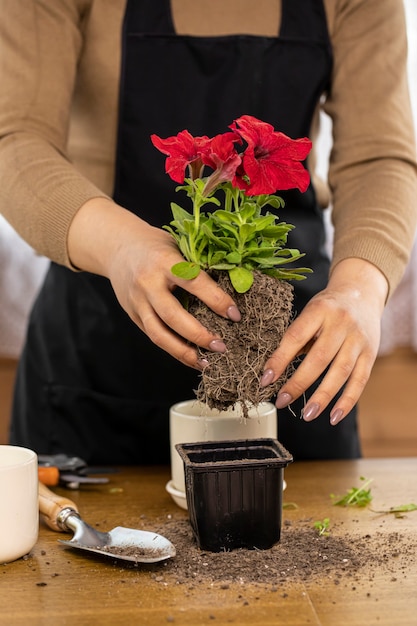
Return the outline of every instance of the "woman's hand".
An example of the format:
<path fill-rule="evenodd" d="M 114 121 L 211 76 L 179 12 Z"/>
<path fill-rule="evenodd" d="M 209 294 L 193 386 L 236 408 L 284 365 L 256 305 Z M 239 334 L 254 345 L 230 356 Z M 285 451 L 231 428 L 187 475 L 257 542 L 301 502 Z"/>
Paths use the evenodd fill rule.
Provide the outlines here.
<path fill-rule="evenodd" d="M 74 267 L 108 277 L 120 304 L 131 318 L 150 338 L 158 346 L 186 365 L 200 369 L 206 364 L 197 360 L 197 352 L 188 342 L 219 353 L 225 351 L 226 347 L 221 339 L 211 333 L 184 309 L 172 292 L 177 287 L 181 287 L 197 297 L 218 314 L 238 322 L 241 316 L 231 297 L 224 292 L 204 271 L 192 280 L 184 280 L 172 275 L 171 267 L 183 259 L 171 235 L 163 230 L 151 226 L 132 213 L 104 198 L 94 198 L 83 205 L 74 218 L 68 236 L 68 252 Z"/>
<path fill-rule="evenodd" d="M 357 402 L 369 378 L 378 350 L 380 338 L 380 322 L 388 290 L 387 282 L 383 274 L 373 265 L 361 259 L 349 258 L 338 263 L 333 271 L 327 288 L 314 297 L 287 330 L 280 345 L 267 362 L 261 382 L 264 387 L 276 380 L 296 356 L 305 353 L 305 357 L 296 371 L 280 390 L 276 402 L 277 408 L 283 408 L 299 397 L 329 368 L 319 386 L 310 398 L 303 410 L 303 420 L 312 421 L 323 411 L 344 385 L 346 385 L 330 414 L 330 421 L 334 426 L 347 415 Z"/>

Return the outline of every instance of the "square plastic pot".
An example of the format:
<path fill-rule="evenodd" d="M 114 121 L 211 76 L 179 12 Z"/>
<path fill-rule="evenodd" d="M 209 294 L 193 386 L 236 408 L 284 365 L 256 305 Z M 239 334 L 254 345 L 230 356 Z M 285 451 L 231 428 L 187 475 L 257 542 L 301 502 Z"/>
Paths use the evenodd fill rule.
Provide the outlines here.
<path fill-rule="evenodd" d="M 283 470 L 294 458 L 276 439 L 268 439 L 221 441 L 177 444 L 176 448 L 184 463 L 187 505 L 191 524 L 198 546 L 202 549 L 214 552 L 225 551 L 237 548 L 262 549 L 269 549 L 280 540 L 282 512 Z"/>

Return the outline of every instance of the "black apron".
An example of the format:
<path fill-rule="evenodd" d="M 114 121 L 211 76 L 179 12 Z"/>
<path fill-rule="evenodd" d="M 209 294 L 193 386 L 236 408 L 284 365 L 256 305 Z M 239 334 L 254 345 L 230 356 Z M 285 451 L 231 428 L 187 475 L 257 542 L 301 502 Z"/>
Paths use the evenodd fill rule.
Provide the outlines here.
<path fill-rule="evenodd" d="M 263 37 L 243 35 L 207 37 L 176 36 L 168 0 L 128 0 L 124 24 L 117 155 L 114 200 L 157 227 L 170 222 L 170 202 L 175 198 L 175 183 L 164 173 L 164 158 L 150 143 L 151 132 L 166 138 L 186 128 L 194 135 L 212 135 L 226 131 L 229 124 L 242 114 L 252 114 L 294 138 L 308 136 L 314 111 L 330 80 L 332 56 L 322 0 L 282 0 L 282 21 L 279 37 Z M 184 366 L 151 343 L 121 308 L 107 279 L 88 273 L 76 273 L 52 263 L 31 315 L 25 348 L 19 365 L 12 418 L 11 442 L 31 447 L 39 453 L 63 452 L 81 456 L 91 463 L 142 464 L 168 462 L 169 456 L 168 408 L 177 401 L 192 398 L 198 383 L 198 372 Z M 286 204 L 279 217 L 296 225 L 288 244 L 307 253 L 302 262 L 315 272 L 296 286 L 295 310 L 299 312 L 310 298 L 327 284 L 329 263 L 324 246 L 325 235 L 323 219 L 312 185 L 304 195 L 295 190 L 283 194 Z M 309 425 L 299 418 L 304 399 L 292 404 L 296 417 L 286 410 L 279 412 L 279 440 L 298 458 L 333 458 L 358 456 L 359 449 L 355 418 L 353 414 L 336 427 L 329 426 L 328 412 Z"/>

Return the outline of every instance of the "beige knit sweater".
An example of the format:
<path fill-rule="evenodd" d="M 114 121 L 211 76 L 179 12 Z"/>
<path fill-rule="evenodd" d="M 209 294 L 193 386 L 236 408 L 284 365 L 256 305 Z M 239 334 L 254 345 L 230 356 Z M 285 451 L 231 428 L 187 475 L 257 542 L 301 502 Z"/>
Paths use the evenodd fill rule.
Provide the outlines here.
<path fill-rule="evenodd" d="M 69 226 L 76 211 L 90 198 L 112 193 L 114 172 L 120 54 L 120 34 L 126 0 L 0 0 L 0 210 L 22 237 L 41 254 L 71 268 L 66 243 Z M 417 180 L 414 137 L 406 80 L 406 39 L 402 0 L 324 0 L 334 55 L 334 66 L 331 92 L 323 102 L 323 107 L 333 120 L 334 143 L 329 171 L 335 231 L 333 264 L 346 257 L 360 257 L 374 263 L 387 277 L 392 291 L 400 280 L 412 245 L 417 217 Z M 280 0 L 171 0 L 174 21 L 178 34 L 203 35 L 243 33 L 273 36 L 278 32 L 280 17 Z M 319 184 L 319 196 L 324 207 L 329 199 Z M 309 165 L 314 179 L 313 158 Z"/>

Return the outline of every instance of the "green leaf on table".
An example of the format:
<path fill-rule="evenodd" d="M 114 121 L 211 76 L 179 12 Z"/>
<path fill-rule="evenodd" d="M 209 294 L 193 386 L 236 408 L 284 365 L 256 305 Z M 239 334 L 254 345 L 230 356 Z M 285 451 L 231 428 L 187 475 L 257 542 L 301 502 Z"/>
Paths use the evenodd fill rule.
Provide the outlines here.
<path fill-rule="evenodd" d="M 403 518 L 405 513 L 415 511 L 417 511 L 417 504 L 411 503 L 392 507 L 386 510 L 372 510 L 372 512 L 382 514 L 393 514 L 397 518 Z"/>
<path fill-rule="evenodd" d="M 333 501 L 333 505 L 338 506 L 349 506 L 366 507 L 372 500 L 371 490 L 368 485 L 374 480 L 372 479 L 367 479 L 363 477 L 359 479 L 365 482 L 361 487 L 353 487 L 347 491 L 346 495 L 342 497 L 331 494 L 330 498 L 331 497 Z"/>
<path fill-rule="evenodd" d="M 321 536 L 328 536 L 330 533 L 330 519 L 325 517 L 322 521 L 318 520 L 319 521 L 314 522 L 314 528 L 319 532 L 317 533 Z"/>

